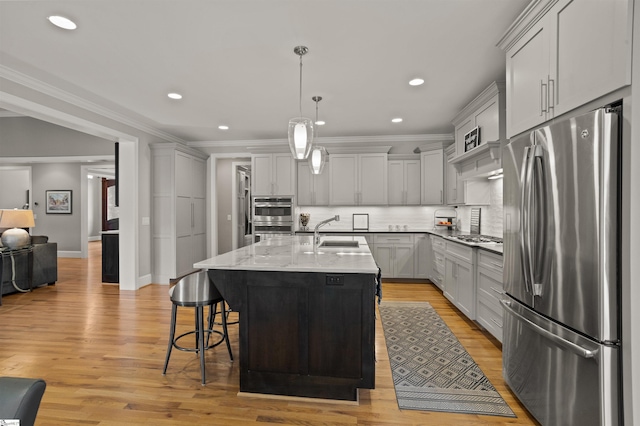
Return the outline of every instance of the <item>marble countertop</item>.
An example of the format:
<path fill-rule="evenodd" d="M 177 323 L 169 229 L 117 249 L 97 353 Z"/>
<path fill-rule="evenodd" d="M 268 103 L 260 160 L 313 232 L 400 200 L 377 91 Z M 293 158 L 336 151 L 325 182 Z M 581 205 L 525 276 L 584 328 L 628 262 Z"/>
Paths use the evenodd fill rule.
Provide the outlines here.
<path fill-rule="evenodd" d="M 361 236 L 322 236 L 321 241 L 328 240 L 355 241 L 359 242 L 359 247 L 314 247 L 313 236 L 301 235 L 275 237 L 195 263 L 194 268 L 230 270 L 254 270 L 293 272 L 356 273 L 365 273 L 378 274 L 378 268 L 369 249 L 365 238 Z"/>
<path fill-rule="evenodd" d="M 370 229 L 365 231 L 343 230 L 331 230 L 326 228 L 320 231 L 321 235 L 329 234 L 360 235 L 379 233 L 426 233 L 436 235 L 457 243 L 486 250 L 498 254 L 503 254 L 503 244 L 491 243 L 477 243 L 467 242 L 453 238 L 451 237 L 458 235 L 469 235 L 469 232 L 450 230 L 444 228 L 442 229 L 410 228 L 398 231 L 394 230 L 391 231 L 385 228 L 375 229 Z M 296 231 L 296 235 L 312 235 L 314 231 Z"/>

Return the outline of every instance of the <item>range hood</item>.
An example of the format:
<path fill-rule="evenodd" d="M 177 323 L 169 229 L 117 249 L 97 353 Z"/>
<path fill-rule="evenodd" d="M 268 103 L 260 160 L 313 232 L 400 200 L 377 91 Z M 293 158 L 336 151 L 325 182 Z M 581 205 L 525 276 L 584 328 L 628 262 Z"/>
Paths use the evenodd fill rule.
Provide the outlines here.
<path fill-rule="evenodd" d="M 485 178 L 493 174 L 497 170 L 502 168 L 501 153 L 502 145 L 501 141 L 492 141 L 484 143 L 470 151 L 451 159 L 449 162 L 453 165 L 460 174 L 461 178 L 465 180 L 470 179 L 478 179 Z"/>

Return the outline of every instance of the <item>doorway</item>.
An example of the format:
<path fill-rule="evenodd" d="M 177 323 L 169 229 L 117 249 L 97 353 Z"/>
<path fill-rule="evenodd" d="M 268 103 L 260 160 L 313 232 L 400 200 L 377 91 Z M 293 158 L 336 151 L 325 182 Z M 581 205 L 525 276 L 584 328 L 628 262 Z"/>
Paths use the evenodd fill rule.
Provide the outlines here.
<path fill-rule="evenodd" d="M 232 209 L 232 250 L 251 244 L 252 240 L 251 205 L 251 162 L 232 162 L 232 186 L 235 190 L 233 194 Z"/>

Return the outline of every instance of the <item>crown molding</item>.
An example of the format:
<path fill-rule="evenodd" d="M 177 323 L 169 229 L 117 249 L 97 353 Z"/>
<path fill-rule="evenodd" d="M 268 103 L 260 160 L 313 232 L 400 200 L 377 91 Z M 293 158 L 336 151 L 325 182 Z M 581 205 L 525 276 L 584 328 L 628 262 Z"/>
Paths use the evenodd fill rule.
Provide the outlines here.
<path fill-rule="evenodd" d="M 201 159 L 207 159 L 208 155 L 187 145 L 180 143 L 155 142 L 155 143 L 148 144 L 152 152 L 159 152 L 168 151 L 172 152 L 177 151 L 197 157 Z"/>
<path fill-rule="evenodd" d="M 452 124 L 456 127 L 460 124 L 480 107 L 495 96 L 501 93 L 506 93 L 506 83 L 501 81 L 499 82 L 493 82 L 470 102 L 456 115 L 452 121 Z"/>
<path fill-rule="evenodd" d="M 523 36 L 528 31 L 559 1 L 557 0 L 535 0 L 528 4 L 524 11 L 520 14 L 512 24 L 495 45 L 504 51 L 508 50 L 516 44 Z"/>
<path fill-rule="evenodd" d="M 21 85 L 38 92 L 62 101 L 120 123 L 137 129 L 144 132 L 170 142 L 185 144 L 187 142 L 175 136 L 114 111 L 87 100 L 20 72 L 0 64 L 0 77 Z"/>
<path fill-rule="evenodd" d="M 328 150 L 331 147 L 358 147 L 361 149 L 363 145 L 392 145 L 402 143 L 427 143 L 435 141 L 454 141 L 454 134 L 420 134 L 422 135 L 359 136 L 337 137 L 319 137 L 314 140 L 314 144 L 325 146 Z M 188 142 L 187 147 L 217 150 L 232 148 L 243 150 L 250 152 L 266 152 L 263 150 L 276 149 L 281 149 L 288 150 L 288 139 L 257 139 L 255 140 L 238 140 L 206 141 Z"/>
<path fill-rule="evenodd" d="M 97 166 L 101 163 L 108 162 L 114 163 L 115 159 L 114 155 L 95 155 L 91 156 L 61 156 L 39 157 L 0 157 L 0 164 L 25 164 L 48 163 L 85 163 Z"/>

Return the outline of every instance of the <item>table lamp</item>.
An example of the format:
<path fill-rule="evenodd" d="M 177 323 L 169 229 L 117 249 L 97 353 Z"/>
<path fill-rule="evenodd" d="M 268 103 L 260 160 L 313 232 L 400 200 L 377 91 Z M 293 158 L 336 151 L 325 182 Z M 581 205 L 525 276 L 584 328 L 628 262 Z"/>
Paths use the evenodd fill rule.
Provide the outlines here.
<path fill-rule="evenodd" d="M 30 245 L 30 235 L 24 228 L 30 228 L 35 226 L 34 218 L 32 210 L 4 209 L 6 210 L 0 210 L 0 228 L 10 228 L 2 233 L 1 239 L 3 246 L 13 249 L 18 249 Z"/>

